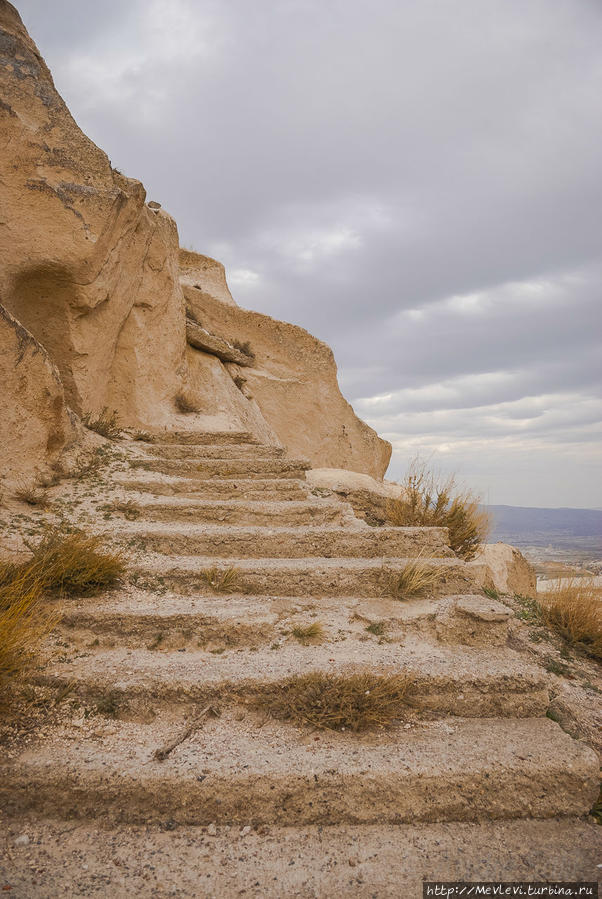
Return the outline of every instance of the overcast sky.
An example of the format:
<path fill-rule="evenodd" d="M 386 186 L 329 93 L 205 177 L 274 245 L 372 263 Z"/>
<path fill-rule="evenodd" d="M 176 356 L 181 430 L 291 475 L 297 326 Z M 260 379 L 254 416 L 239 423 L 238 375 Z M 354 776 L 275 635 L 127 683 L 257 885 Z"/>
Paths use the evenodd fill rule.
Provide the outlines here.
<path fill-rule="evenodd" d="M 22 0 L 16 3 L 77 121 L 126 175 L 139 178 L 178 222 L 181 243 L 225 262 L 232 292 L 240 304 L 301 325 L 334 347 L 342 389 L 360 415 L 394 444 L 389 476 L 398 479 L 417 452 L 445 471 L 454 470 L 494 504 L 601 507 L 602 61 L 602 1 L 594 0 L 150 0 Z"/>

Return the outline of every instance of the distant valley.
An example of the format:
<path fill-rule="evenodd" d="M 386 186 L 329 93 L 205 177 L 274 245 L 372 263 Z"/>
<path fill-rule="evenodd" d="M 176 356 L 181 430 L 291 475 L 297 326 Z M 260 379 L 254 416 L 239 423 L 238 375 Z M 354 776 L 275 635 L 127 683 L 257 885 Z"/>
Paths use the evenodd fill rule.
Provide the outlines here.
<path fill-rule="evenodd" d="M 592 509 L 519 507 L 503 505 L 490 505 L 486 507 L 491 514 L 493 526 L 489 542 L 501 541 L 510 543 L 528 551 L 527 555 L 541 559 L 559 559 L 576 562 L 580 561 L 602 559 L 602 510 Z"/>

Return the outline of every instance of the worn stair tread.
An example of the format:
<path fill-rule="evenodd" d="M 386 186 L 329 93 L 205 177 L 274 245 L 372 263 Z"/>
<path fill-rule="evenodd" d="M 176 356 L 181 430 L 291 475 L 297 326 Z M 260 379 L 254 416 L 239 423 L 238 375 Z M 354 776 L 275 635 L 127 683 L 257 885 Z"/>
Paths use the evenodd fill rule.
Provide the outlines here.
<path fill-rule="evenodd" d="M 263 478 L 267 476 L 297 478 L 312 466 L 307 460 L 290 458 L 276 459 L 204 458 L 162 459 L 158 457 L 134 457 L 131 461 L 131 467 L 162 473 L 184 475 L 188 478 L 200 481 L 214 478 L 227 479 L 245 477 L 251 479 L 258 477 Z"/>
<path fill-rule="evenodd" d="M 392 673 L 406 671 L 421 681 L 442 679 L 479 684 L 499 679 L 526 689 L 546 687 L 547 675 L 542 668 L 525 662 L 521 655 L 509 649 L 454 647 L 429 643 L 415 639 L 405 644 L 378 644 L 348 640 L 311 645 L 300 645 L 293 639 L 276 650 L 264 649 L 255 651 L 236 649 L 219 656 L 199 650 L 193 651 L 159 653 L 144 649 L 114 648 L 85 653 L 72 660 L 49 662 L 44 668 L 44 676 L 62 675 L 66 673 L 69 677 L 90 678 L 108 685 L 118 683 L 167 683 L 171 681 L 199 685 L 226 682 L 268 682 L 318 669 L 334 675 L 355 669 Z"/>
<path fill-rule="evenodd" d="M 194 446 L 190 444 L 161 444 L 155 443 L 144 446 L 145 458 L 182 459 L 197 459 L 201 461 L 205 459 L 272 459 L 279 459 L 283 457 L 286 451 L 283 447 L 254 443 L 243 443 L 231 445 L 205 445 L 201 444 Z"/>
<path fill-rule="evenodd" d="M 251 444 L 259 442 L 250 432 L 233 430 L 223 431 L 201 431 L 171 429 L 167 430 L 157 430 L 148 432 L 151 438 L 150 443 L 156 445 L 180 443 L 192 446 L 201 445 L 211 445 Z"/>
<path fill-rule="evenodd" d="M 16 896 L 56 899 L 56 884 L 72 895 L 97 892 L 99 882 L 112 899 L 157 894 L 186 897 L 199 896 L 199 856 L 207 892 L 224 897 L 243 895 L 255 899 L 268 899 L 352 896 L 356 899 L 423 899 L 423 881 L 488 882 L 594 882 L 599 874 L 600 833 L 594 822 L 575 818 L 559 819 L 392 825 L 332 825 L 326 831 L 320 826 L 258 828 L 246 833 L 239 828 L 220 827 L 208 838 L 205 828 L 192 826 L 166 827 L 164 821 L 155 827 L 121 825 L 108 830 L 99 822 L 74 822 L 67 828 L 62 820 L 37 821 L 34 839 L 23 853 L 13 851 L 4 872 Z M 6 839 L 9 846 L 23 831 L 22 821 L 7 822 Z M 86 869 L 82 871 L 82 846 L 86 846 Z M 254 825 L 250 817 L 241 823 Z"/>
<path fill-rule="evenodd" d="M 175 496 L 153 499 L 143 492 L 135 496 L 128 497 L 129 508 L 143 520 L 202 522 L 217 524 L 230 523 L 236 525 L 293 526 L 352 521 L 355 516 L 350 505 L 336 500 L 305 499 L 279 500 L 206 499 Z M 116 507 L 116 514 L 124 511 Z M 119 500 L 114 501 L 119 507 Z"/>
<path fill-rule="evenodd" d="M 5 812 L 32 810 L 77 817 L 96 817 L 146 823 L 167 818 L 180 823 L 247 821 L 291 824 L 472 820 L 527 816 L 583 815 L 590 809 L 599 789 L 598 757 L 588 746 L 573 740 L 549 719 L 497 720 L 455 719 L 359 737 L 350 733 L 311 732 L 269 721 L 259 728 L 249 715 L 243 722 L 227 711 L 219 719 L 211 718 L 173 750 L 165 762 L 154 760 L 154 752 L 182 732 L 182 721 L 157 718 L 151 727 L 130 722 L 107 722 L 96 719 L 49 736 L 42 745 L 27 748 L 0 778 L 0 797 Z"/>
<path fill-rule="evenodd" d="M 214 497 L 221 499 L 238 497 L 242 499 L 263 501 L 268 498 L 287 500 L 297 499 L 301 500 L 311 496 L 309 484 L 301 479 L 289 478 L 246 478 L 226 479 L 214 478 L 202 481 L 138 469 L 134 478 L 131 470 L 124 472 L 115 472 L 111 479 L 113 488 L 149 493 L 153 495 L 178 495 L 183 497 L 208 499 Z"/>
<path fill-rule="evenodd" d="M 447 529 L 431 527 L 388 527 L 372 528 L 357 518 L 346 524 L 296 525 L 225 525 L 205 523 L 151 522 L 139 520 L 112 522 L 105 532 L 114 540 L 122 540 L 135 547 L 134 540 L 143 544 L 145 548 L 162 554 L 187 553 L 218 557 L 243 556 L 249 558 L 279 558 L 292 559 L 306 557 L 398 557 L 417 556 L 421 553 L 426 556 L 456 558 L 448 544 Z"/>

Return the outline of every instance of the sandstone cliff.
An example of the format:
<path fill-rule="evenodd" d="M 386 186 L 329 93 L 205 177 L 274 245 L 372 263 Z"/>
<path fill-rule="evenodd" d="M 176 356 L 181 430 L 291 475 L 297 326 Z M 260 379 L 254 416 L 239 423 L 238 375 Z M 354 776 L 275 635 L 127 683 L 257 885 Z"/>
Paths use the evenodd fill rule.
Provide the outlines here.
<path fill-rule="evenodd" d="M 12 4 L 0 0 L 0 116 L 3 138 L 1 153 L 2 213 L 0 223 L 0 303 L 41 347 L 57 388 L 53 401 L 64 423 L 71 420 L 67 405 L 79 416 L 106 408 L 117 411 L 122 425 L 149 430 L 175 428 L 193 431 L 244 427 L 260 438 L 306 454 L 315 465 L 347 468 L 382 478 L 391 448 L 358 418 L 339 392 L 331 350 L 301 329 L 238 308 L 230 295 L 221 263 L 180 249 L 175 221 L 155 203 L 147 204 L 144 186 L 113 169 L 106 154 L 81 132 L 55 88 L 50 73 Z M 256 357 L 243 369 L 208 351 L 186 344 L 186 302 L 212 336 L 251 345 Z M 42 442 L 20 446 L 12 427 L 11 452 L 19 454 L 32 471 L 49 461 Z M 0 405 L 3 429 L 10 429 L 15 399 L 10 380 Z M 194 397 L 185 413 L 176 399 L 183 394 Z M 36 417 L 37 402 L 28 414 Z M 35 380 L 33 369 L 25 380 Z"/>

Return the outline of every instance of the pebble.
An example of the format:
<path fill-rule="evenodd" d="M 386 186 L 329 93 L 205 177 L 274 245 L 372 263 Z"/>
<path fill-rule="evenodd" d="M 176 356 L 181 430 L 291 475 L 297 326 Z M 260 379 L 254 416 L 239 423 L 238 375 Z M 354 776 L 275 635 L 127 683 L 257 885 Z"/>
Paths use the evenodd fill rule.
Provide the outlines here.
<path fill-rule="evenodd" d="M 216 824 L 212 823 L 208 825 L 206 833 L 210 836 L 215 836 L 217 835 L 217 831 Z"/>
<path fill-rule="evenodd" d="M 248 826 L 243 827 L 240 833 L 240 836 L 243 837 L 247 836 L 251 831 L 251 827 L 247 825 Z"/>
<path fill-rule="evenodd" d="M 26 834 L 22 834 L 15 839 L 14 844 L 16 846 L 27 846 L 30 842 L 30 837 Z"/>

